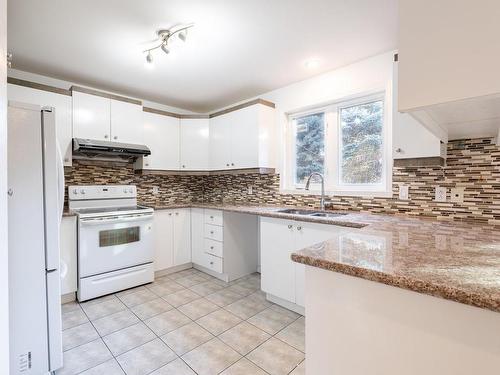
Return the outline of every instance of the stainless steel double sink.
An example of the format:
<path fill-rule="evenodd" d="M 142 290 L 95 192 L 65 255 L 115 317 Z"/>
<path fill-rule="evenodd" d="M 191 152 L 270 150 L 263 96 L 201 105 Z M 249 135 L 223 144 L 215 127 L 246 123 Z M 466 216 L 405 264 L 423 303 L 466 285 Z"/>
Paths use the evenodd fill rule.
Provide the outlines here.
<path fill-rule="evenodd" d="M 277 211 L 279 213 L 297 215 L 309 216 L 313 217 L 317 217 L 332 218 L 344 215 L 347 215 L 347 213 L 341 212 L 336 212 L 314 211 L 310 210 L 294 209 L 282 209 Z"/>

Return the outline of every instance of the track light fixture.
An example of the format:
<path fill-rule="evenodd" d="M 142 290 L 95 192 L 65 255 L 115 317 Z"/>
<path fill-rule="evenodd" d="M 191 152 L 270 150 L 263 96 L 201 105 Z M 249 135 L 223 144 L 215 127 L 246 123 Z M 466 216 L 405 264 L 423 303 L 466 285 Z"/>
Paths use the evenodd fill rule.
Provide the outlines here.
<path fill-rule="evenodd" d="M 194 26 L 194 24 L 189 24 L 185 25 L 178 25 L 173 27 L 169 29 L 161 29 L 157 31 L 157 45 L 151 48 L 147 49 L 142 52 L 146 54 L 146 61 L 149 65 L 153 63 L 153 57 L 151 52 L 155 50 L 160 48 L 165 54 L 170 54 L 170 49 L 169 42 L 172 37 L 177 37 L 180 41 L 185 42 L 187 38 L 188 29 Z"/>

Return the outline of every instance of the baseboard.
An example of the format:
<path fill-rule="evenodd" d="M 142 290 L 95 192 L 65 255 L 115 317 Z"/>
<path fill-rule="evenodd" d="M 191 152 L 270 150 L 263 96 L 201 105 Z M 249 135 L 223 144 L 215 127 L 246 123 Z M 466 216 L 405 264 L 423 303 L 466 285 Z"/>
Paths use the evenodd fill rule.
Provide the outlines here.
<path fill-rule="evenodd" d="M 155 278 L 156 278 L 168 275 L 177 272 L 192 268 L 193 268 L 193 263 L 185 263 L 187 264 L 180 265 L 157 271 L 156 270 L 154 274 Z"/>
<path fill-rule="evenodd" d="M 268 301 L 272 302 L 286 308 L 299 314 L 305 316 L 305 308 L 294 303 L 285 300 L 270 294 L 266 293 L 266 297 Z"/>
<path fill-rule="evenodd" d="M 76 301 L 76 292 L 71 292 L 73 293 L 69 293 L 61 295 L 61 304 L 69 303 L 70 302 Z"/>
<path fill-rule="evenodd" d="M 229 278 L 227 274 L 221 274 L 213 271 L 209 269 L 199 265 L 195 264 L 193 264 L 193 268 L 194 268 L 218 279 L 227 283 L 228 281 L 229 283 Z"/>

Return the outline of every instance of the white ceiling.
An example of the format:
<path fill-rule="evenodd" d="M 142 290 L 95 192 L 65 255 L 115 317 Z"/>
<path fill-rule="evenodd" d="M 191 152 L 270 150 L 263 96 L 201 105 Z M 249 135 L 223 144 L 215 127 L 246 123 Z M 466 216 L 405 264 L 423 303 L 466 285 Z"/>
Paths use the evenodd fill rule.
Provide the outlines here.
<path fill-rule="evenodd" d="M 266 92 L 379 53 L 395 49 L 397 36 L 397 0 L 118 0 L 8 0 L 8 48 L 14 54 L 13 68 L 49 76 L 199 112 L 210 111 Z M 145 68 L 143 51 L 158 29 L 189 22 L 195 23 L 187 43 L 166 56 L 160 50 L 155 53 L 155 65 L 153 69 Z M 305 69 L 305 61 L 315 57 L 321 61 L 317 69 Z"/>

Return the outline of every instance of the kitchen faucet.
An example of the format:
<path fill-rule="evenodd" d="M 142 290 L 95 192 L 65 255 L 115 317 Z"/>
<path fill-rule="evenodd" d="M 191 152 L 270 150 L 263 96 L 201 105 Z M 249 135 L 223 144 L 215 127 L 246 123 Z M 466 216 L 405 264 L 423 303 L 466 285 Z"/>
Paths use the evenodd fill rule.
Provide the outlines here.
<path fill-rule="evenodd" d="M 324 180 L 324 176 L 321 174 L 317 172 L 314 172 L 310 174 L 308 178 L 305 186 L 305 190 L 309 190 L 310 183 L 311 179 L 313 176 L 317 176 L 320 177 L 321 181 L 321 193 L 320 208 L 323 212 L 325 209 L 325 197 Z"/>

